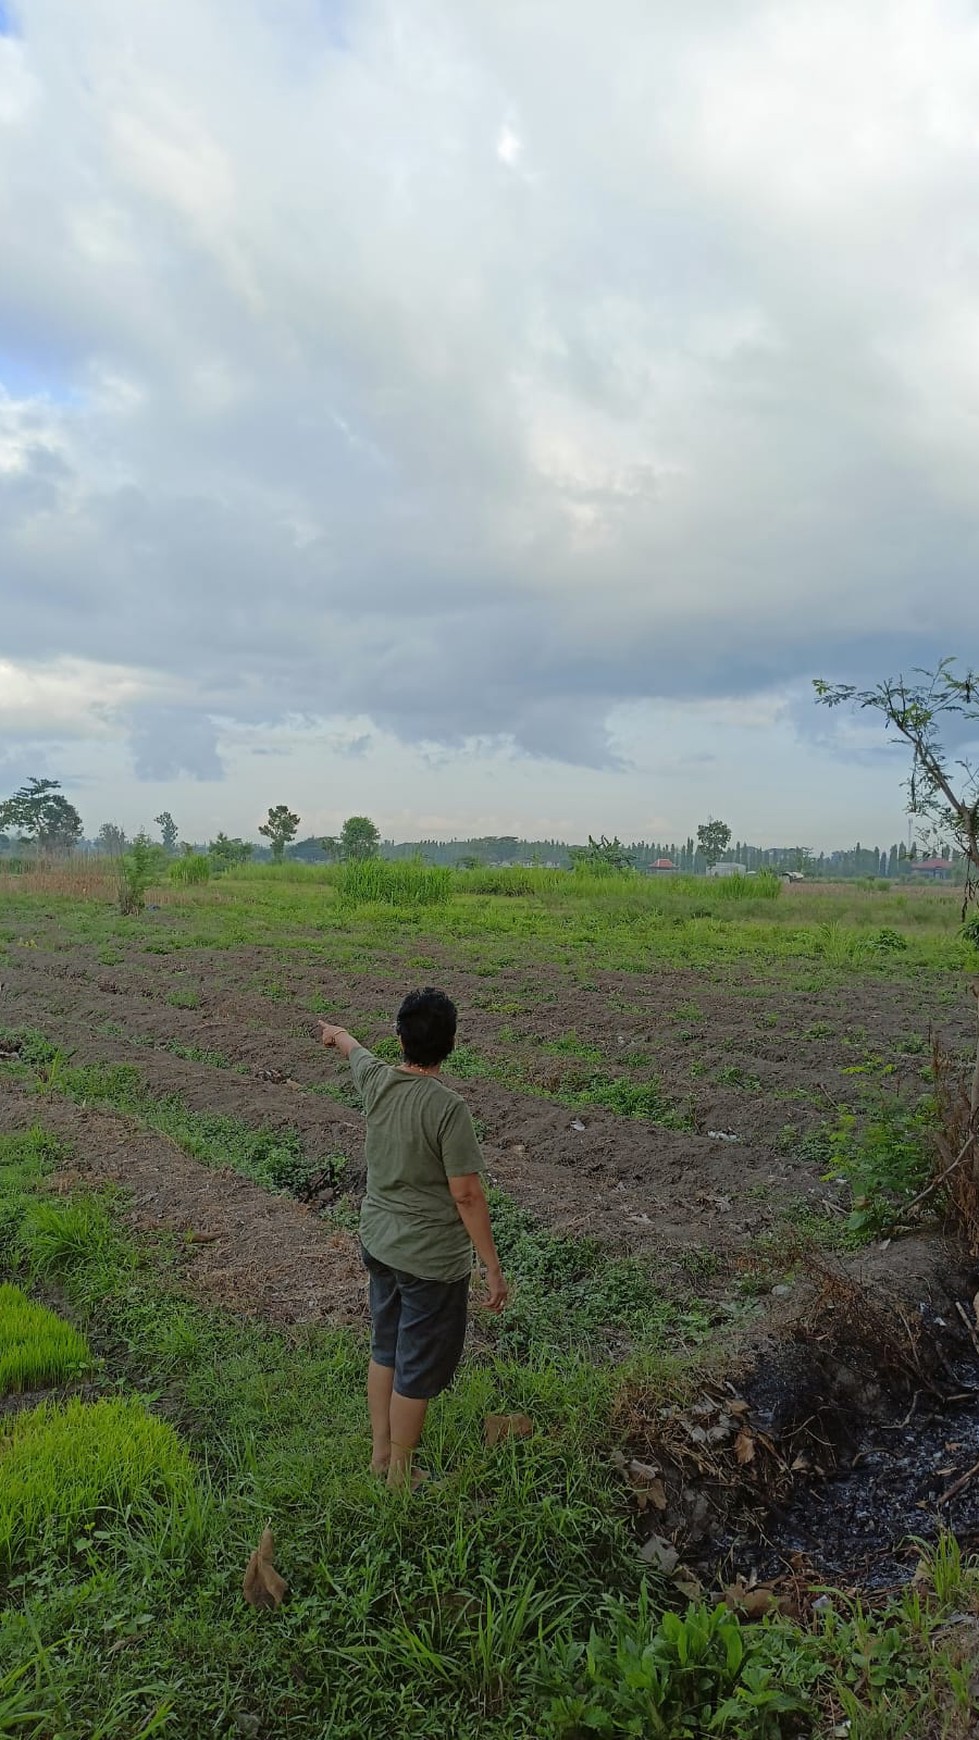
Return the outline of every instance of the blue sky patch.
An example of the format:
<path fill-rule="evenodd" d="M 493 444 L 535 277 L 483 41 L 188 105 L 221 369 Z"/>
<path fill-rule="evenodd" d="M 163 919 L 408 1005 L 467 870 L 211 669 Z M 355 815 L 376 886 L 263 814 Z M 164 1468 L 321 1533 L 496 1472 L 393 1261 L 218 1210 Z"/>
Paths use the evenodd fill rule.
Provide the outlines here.
<path fill-rule="evenodd" d="M 79 394 L 70 378 L 61 368 L 55 359 L 46 360 L 40 357 L 0 348 L 0 388 L 13 398 L 43 398 L 55 404 L 67 404 L 77 400 Z"/>

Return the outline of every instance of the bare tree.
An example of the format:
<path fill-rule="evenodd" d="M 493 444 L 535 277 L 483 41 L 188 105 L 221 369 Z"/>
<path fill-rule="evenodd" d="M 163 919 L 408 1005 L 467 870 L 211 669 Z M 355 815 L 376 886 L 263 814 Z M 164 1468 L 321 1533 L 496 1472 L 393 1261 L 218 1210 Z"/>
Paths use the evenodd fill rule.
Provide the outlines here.
<path fill-rule="evenodd" d="M 947 657 L 932 671 L 915 669 L 912 682 L 901 676 L 886 679 L 867 691 L 818 679 L 813 682 L 819 703 L 831 707 L 847 704 L 881 713 L 886 723 L 912 750 L 912 764 L 908 782 L 908 812 L 929 824 L 936 839 L 951 838 L 964 858 L 965 870 L 962 916 L 966 916 L 969 903 L 979 898 L 979 766 L 967 759 L 954 757 L 943 741 L 950 726 L 975 726 L 979 736 L 979 673 L 968 670 L 961 676 L 955 674 L 956 659 Z"/>

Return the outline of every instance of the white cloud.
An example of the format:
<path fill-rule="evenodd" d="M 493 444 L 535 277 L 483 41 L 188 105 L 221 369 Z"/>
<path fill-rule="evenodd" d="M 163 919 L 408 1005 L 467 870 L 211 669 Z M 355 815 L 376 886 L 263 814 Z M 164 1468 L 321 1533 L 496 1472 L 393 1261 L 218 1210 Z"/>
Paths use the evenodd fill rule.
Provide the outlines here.
<path fill-rule="evenodd" d="M 509 124 L 505 123 L 500 130 L 496 146 L 496 152 L 499 159 L 509 167 L 515 166 L 519 159 L 523 148 L 522 140 Z"/>
<path fill-rule="evenodd" d="M 19 664 L 0 658 L 0 730 L 7 736 L 80 736 L 107 737 L 116 734 L 119 710 L 152 691 L 153 682 L 142 673 L 64 656 L 49 663 Z"/>

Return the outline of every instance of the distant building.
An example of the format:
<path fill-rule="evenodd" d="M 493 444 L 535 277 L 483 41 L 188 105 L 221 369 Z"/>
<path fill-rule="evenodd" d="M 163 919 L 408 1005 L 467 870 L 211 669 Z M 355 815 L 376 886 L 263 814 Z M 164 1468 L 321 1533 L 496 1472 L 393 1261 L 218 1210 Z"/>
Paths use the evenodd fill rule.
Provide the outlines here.
<path fill-rule="evenodd" d="M 744 876 L 748 875 L 747 867 L 741 863 L 722 862 L 709 867 L 707 871 L 707 876 L 717 878 L 737 875 Z"/>
<path fill-rule="evenodd" d="M 953 867 L 951 861 L 938 857 L 933 857 L 914 862 L 912 866 L 913 873 L 934 881 L 944 880 L 951 874 Z"/>
<path fill-rule="evenodd" d="M 673 860 L 667 857 L 661 857 L 654 861 L 649 867 L 649 875 L 655 875 L 676 874 L 677 867 Z"/>

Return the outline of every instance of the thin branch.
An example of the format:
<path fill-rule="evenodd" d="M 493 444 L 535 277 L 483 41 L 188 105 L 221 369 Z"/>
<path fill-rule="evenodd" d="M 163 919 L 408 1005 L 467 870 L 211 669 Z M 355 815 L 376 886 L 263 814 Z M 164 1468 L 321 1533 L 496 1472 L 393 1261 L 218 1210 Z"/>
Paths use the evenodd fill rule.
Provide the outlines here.
<path fill-rule="evenodd" d="M 976 1138 L 976 1131 L 971 1131 L 955 1158 L 936 1179 L 932 1181 L 914 1198 L 907 1204 L 901 1213 L 907 1213 L 918 1206 L 936 1191 L 956 1169 L 965 1157 Z"/>

